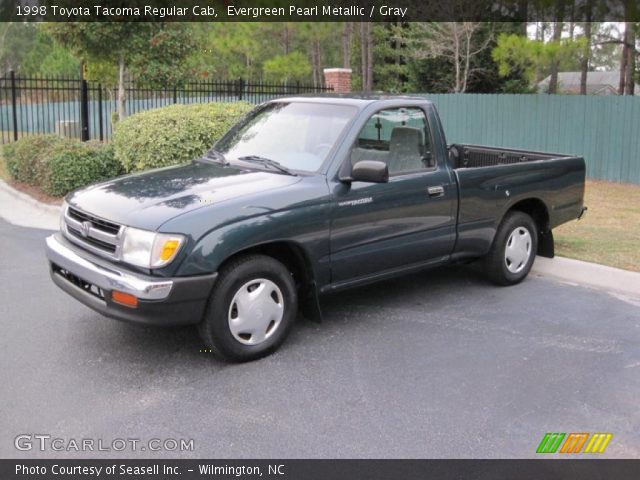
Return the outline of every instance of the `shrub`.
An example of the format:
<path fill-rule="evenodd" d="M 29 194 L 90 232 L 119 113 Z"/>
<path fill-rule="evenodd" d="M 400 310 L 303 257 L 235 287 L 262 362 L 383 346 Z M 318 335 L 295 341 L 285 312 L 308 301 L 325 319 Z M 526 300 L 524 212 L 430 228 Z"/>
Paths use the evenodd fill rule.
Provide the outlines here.
<path fill-rule="evenodd" d="M 112 146 L 94 142 L 81 143 L 77 140 L 65 138 L 53 135 L 23 137 L 16 142 L 4 146 L 3 153 L 10 176 L 16 181 L 40 187 L 45 192 L 54 196 L 62 196 L 72 190 L 88 184 L 122 174 L 122 166 L 115 158 Z"/>
<path fill-rule="evenodd" d="M 41 182 L 43 174 L 43 164 L 46 159 L 50 157 L 54 149 L 62 144 L 67 140 L 55 135 L 44 135 L 40 136 L 31 136 L 23 137 L 14 143 L 8 144 L 3 147 L 3 154 L 9 174 L 13 180 L 32 185 L 39 186 Z"/>
<path fill-rule="evenodd" d="M 233 125 L 243 116 L 252 109 L 252 105 L 244 102 L 216 103 L 192 105 L 175 105 L 142 112 L 131 116 L 116 124 L 113 140 L 116 158 L 120 161 L 126 172 L 135 171 L 184 163 L 203 154 Z"/>
<path fill-rule="evenodd" d="M 54 196 L 62 196 L 75 189 L 95 182 L 100 181 L 122 174 L 122 165 L 115 159 L 113 146 L 94 142 L 81 143 L 73 141 L 54 149 L 50 158 L 45 161 L 42 182 L 42 189 L 47 193 Z"/>

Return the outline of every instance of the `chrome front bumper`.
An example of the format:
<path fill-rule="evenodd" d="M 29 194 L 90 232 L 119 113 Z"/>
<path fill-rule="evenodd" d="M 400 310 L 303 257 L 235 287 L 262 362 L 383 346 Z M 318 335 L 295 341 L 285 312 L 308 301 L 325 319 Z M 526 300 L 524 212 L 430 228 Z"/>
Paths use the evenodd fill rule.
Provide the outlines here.
<path fill-rule="evenodd" d="M 50 272 L 53 282 L 64 291 L 85 305 L 101 314 L 114 319 L 148 325 L 169 326 L 197 324 L 204 318 L 209 298 L 217 278 L 217 273 L 212 273 L 185 277 L 157 278 L 127 271 L 82 251 L 59 233 L 46 238 L 46 252 L 50 265 Z M 135 296 L 139 301 L 136 306 L 122 305 L 113 300 L 112 295 L 115 290 Z"/>
<path fill-rule="evenodd" d="M 50 262 L 91 284 L 101 289 L 108 291 L 116 290 L 130 294 L 142 300 L 164 300 L 169 296 L 174 284 L 173 280 L 154 280 L 140 276 L 105 268 L 89 261 L 82 257 L 66 246 L 54 234 L 46 238 L 46 253 Z"/>

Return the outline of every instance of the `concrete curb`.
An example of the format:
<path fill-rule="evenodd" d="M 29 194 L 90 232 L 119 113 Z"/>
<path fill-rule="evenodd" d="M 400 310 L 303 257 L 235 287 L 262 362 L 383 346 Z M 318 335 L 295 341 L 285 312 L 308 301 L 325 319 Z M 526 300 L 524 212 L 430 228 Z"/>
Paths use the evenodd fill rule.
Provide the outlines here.
<path fill-rule="evenodd" d="M 620 269 L 563 257 L 556 257 L 552 259 L 541 257 L 537 257 L 531 272 L 534 275 L 553 278 L 567 283 L 599 289 L 630 296 L 640 299 L 640 273 Z"/>
<path fill-rule="evenodd" d="M 0 190 L 9 194 L 24 202 L 25 202 L 33 207 L 41 210 L 45 213 L 53 214 L 57 216 L 60 211 L 60 206 L 46 204 L 35 199 L 29 195 L 16 189 L 8 184 L 4 181 L 0 179 Z"/>
<path fill-rule="evenodd" d="M 0 179 L 0 217 L 15 225 L 32 228 L 37 228 L 51 230 L 56 230 L 59 224 L 60 206 L 47 205 L 12 187 Z"/>

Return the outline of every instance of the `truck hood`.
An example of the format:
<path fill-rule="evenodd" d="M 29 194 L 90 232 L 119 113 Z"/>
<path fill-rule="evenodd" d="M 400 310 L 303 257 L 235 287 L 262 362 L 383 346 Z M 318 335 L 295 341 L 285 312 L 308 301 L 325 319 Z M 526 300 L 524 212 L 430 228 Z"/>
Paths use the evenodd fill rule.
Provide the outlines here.
<path fill-rule="evenodd" d="M 248 196 L 269 190 L 282 188 L 300 181 L 301 177 L 248 169 L 233 165 L 226 166 L 202 162 L 195 162 L 187 165 L 158 169 L 117 178 L 109 181 L 89 186 L 71 193 L 66 199 L 69 204 L 85 212 L 116 223 L 149 230 L 155 230 L 170 219 L 193 210 L 219 204 L 229 199 Z"/>

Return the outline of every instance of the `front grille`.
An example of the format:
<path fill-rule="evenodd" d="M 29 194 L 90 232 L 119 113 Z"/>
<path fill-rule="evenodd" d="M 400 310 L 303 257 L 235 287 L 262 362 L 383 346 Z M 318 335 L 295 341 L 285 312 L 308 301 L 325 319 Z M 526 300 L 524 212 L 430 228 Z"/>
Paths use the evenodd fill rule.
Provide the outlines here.
<path fill-rule="evenodd" d="M 69 240 L 86 249 L 94 253 L 111 258 L 118 258 L 121 245 L 121 240 L 123 227 L 117 224 L 94 216 L 81 211 L 73 207 L 68 207 L 64 215 L 64 221 L 65 227 L 63 232 Z"/>
<path fill-rule="evenodd" d="M 112 234 L 117 235 L 120 229 L 120 225 L 100 219 L 96 217 L 89 215 L 69 206 L 68 211 L 68 216 L 81 222 L 86 221 L 90 221 L 93 225 L 100 229 Z"/>
<path fill-rule="evenodd" d="M 72 235 L 78 240 L 84 242 L 97 248 L 102 249 L 110 253 L 116 254 L 115 253 L 117 246 L 113 244 L 96 239 L 89 236 L 85 237 L 82 236 L 81 232 L 67 225 L 67 231 Z"/>

